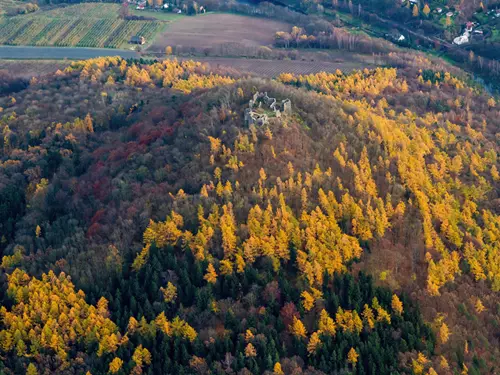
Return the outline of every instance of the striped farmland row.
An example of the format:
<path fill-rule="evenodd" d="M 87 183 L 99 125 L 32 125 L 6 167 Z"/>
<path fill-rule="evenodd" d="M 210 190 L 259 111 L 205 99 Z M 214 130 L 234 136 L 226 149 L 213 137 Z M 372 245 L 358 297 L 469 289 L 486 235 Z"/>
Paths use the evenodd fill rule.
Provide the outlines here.
<path fill-rule="evenodd" d="M 11 40 L 9 44 L 17 45 L 21 45 L 32 44 L 33 35 L 39 35 L 42 30 L 47 23 L 42 20 L 35 18 L 30 24 L 26 26 L 22 33 L 17 36 Z"/>
<path fill-rule="evenodd" d="M 93 25 L 93 26 L 85 35 L 76 45 L 82 47 L 103 47 L 108 35 L 114 31 L 121 24 L 127 21 L 119 20 L 118 19 L 112 22 L 109 20 L 100 20 Z"/>
<path fill-rule="evenodd" d="M 127 24 L 125 23 L 121 23 L 118 27 L 114 29 L 114 30 L 107 38 L 104 42 L 103 46 L 107 48 L 117 48 L 117 46 L 113 44 L 113 41 L 117 40 L 118 36 L 124 33 L 127 28 Z"/>
<path fill-rule="evenodd" d="M 57 8 L 33 15 L 23 15 L 11 17 L 0 17 L 0 44 L 17 45 L 52 46 L 65 46 L 121 48 L 126 48 L 132 36 L 137 35 L 143 36 L 148 40 L 152 40 L 157 32 L 165 25 L 165 21 L 128 20 L 118 19 L 119 6 L 115 4 L 84 3 L 76 5 Z"/>
<path fill-rule="evenodd" d="M 2 23 L 0 27 L 0 43 L 2 44 L 6 44 L 9 39 L 15 34 L 18 33 L 29 20 L 23 19 L 15 19 L 14 22 L 10 23 Z"/>
<path fill-rule="evenodd" d="M 66 35 L 70 30 L 75 21 L 73 20 L 52 20 L 42 32 L 33 39 L 33 45 L 40 46 L 54 45 L 55 41 L 62 37 L 62 35 Z"/>
<path fill-rule="evenodd" d="M 132 35 L 136 35 L 144 21 L 129 21 L 126 27 L 120 29 L 119 33 L 113 36 L 113 38 L 107 41 L 107 44 L 103 47 L 112 48 L 117 48 L 127 42 L 127 41 Z"/>
<path fill-rule="evenodd" d="M 71 30 L 62 38 L 61 38 L 54 43 L 57 46 L 73 46 L 77 44 L 85 34 L 96 22 L 96 20 L 84 19 L 80 19 L 76 26 L 73 24 Z"/>
<path fill-rule="evenodd" d="M 6 41 L 5 44 L 10 45 L 12 45 L 15 39 L 19 37 L 21 35 L 28 29 L 30 28 L 34 21 L 33 20 L 29 20 L 29 21 L 21 25 L 18 29 L 14 31 Z"/>
<path fill-rule="evenodd" d="M 53 20 L 48 23 L 46 23 L 43 29 L 36 36 L 31 39 L 31 43 L 30 44 L 34 45 L 43 44 L 44 41 L 49 39 L 51 34 L 52 35 L 60 31 L 60 27 L 59 26 L 60 22 L 57 20 Z"/>
<path fill-rule="evenodd" d="M 142 25 L 142 28 L 138 31 L 138 35 L 145 37 L 148 40 L 152 39 L 153 36 L 162 28 L 162 24 L 157 22 L 147 22 Z"/>

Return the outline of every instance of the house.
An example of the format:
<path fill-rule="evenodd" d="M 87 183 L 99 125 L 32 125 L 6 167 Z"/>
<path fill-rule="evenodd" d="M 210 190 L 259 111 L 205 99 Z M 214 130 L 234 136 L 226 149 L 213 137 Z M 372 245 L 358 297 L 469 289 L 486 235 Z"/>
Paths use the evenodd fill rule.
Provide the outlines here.
<path fill-rule="evenodd" d="M 144 6 L 140 5 L 139 4 L 136 8 L 136 10 L 143 10 L 146 8 Z"/>
<path fill-rule="evenodd" d="M 436 12 L 439 14 L 441 14 L 443 11 L 443 9 L 441 8 L 436 8 Z"/>
<path fill-rule="evenodd" d="M 142 45 L 146 43 L 146 41 L 144 37 L 135 35 L 137 36 L 132 36 L 131 40 L 130 41 L 131 44 L 138 44 Z"/>
<path fill-rule="evenodd" d="M 467 31 L 465 31 L 464 34 L 454 39 L 453 43 L 457 45 L 461 45 L 469 42 L 470 33 Z"/>
<path fill-rule="evenodd" d="M 453 17 L 454 15 L 454 13 L 450 11 L 451 12 L 447 12 L 446 15 L 448 17 Z"/>
<path fill-rule="evenodd" d="M 473 22 L 470 22 L 470 21 L 466 23 L 466 29 L 468 32 L 472 32 L 474 26 Z"/>
<path fill-rule="evenodd" d="M 163 4 L 163 9 L 168 9 L 169 8 L 169 4 L 165 3 L 167 4 Z"/>

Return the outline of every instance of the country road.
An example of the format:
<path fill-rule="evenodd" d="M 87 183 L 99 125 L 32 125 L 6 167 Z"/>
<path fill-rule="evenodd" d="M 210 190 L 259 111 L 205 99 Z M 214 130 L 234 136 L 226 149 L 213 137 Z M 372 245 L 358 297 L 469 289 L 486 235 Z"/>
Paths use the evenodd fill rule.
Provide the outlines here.
<path fill-rule="evenodd" d="M 140 56 L 137 52 L 124 50 L 101 48 L 90 48 L 68 47 L 43 47 L 21 46 L 0 46 L 0 59 L 73 59 L 77 60 L 93 58 L 101 56 L 120 56 L 124 58 L 139 58 Z"/>

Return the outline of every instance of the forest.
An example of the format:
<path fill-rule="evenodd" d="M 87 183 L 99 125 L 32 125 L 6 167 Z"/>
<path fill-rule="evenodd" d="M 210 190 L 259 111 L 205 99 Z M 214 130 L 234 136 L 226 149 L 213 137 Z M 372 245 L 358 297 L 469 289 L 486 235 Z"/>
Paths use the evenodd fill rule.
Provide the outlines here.
<path fill-rule="evenodd" d="M 462 71 L 419 54 L 395 52 L 388 55 L 392 68 L 302 75 L 284 73 L 274 80 L 254 77 L 193 61 L 126 60 L 116 57 L 74 62 L 62 71 L 26 80 L 2 76 L 0 103 L 0 248 L 2 252 L 0 300 L 0 372 L 7 374 L 417 374 L 483 374 L 499 372 L 500 304 L 500 224 L 498 152 L 500 103 Z M 293 103 L 291 113 L 283 113 L 258 126 L 246 124 L 244 112 L 256 92 Z"/>

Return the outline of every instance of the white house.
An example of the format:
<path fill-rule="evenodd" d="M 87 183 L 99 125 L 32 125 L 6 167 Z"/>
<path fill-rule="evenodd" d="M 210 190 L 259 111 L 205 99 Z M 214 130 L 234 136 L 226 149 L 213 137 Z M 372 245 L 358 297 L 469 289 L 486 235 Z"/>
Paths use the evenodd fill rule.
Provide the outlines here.
<path fill-rule="evenodd" d="M 470 35 L 469 31 L 465 31 L 464 34 L 454 39 L 453 43 L 457 45 L 461 45 L 469 42 Z"/>

